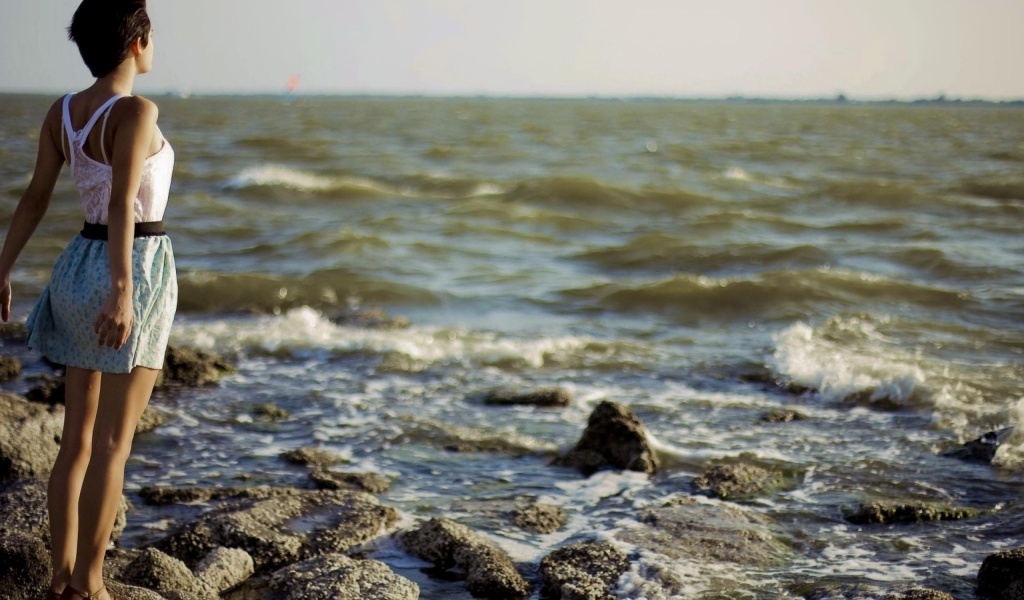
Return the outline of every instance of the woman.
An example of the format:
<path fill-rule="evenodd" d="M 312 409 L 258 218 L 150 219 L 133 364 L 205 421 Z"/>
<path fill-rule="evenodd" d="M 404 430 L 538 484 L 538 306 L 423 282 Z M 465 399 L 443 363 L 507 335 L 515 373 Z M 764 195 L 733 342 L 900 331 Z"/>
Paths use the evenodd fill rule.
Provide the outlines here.
<path fill-rule="evenodd" d="M 53 103 L 42 124 L 35 170 L 13 216 L 0 258 L 0 305 L 4 323 L 9 317 L 11 300 L 10 275 L 13 265 L 46 211 L 62 163 L 69 164 L 86 212 L 86 227 L 66 247 L 54 267 L 51 280 L 28 319 L 28 345 L 52 361 L 66 366 L 65 421 L 60 450 L 50 477 L 48 494 L 53 572 L 47 600 L 109 599 L 103 580 L 103 560 L 123 488 L 124 469 L 136 425 L 150 397 L 163 357 L 178 297 L 171 244 L 162 227 L 174 155 L 157 126 L 158 107 L 149 100 L 132 94 L 135 77 L 151 69 L 154 47 L 145 0 L 84 0 L 76 11 L 68 32 L 96 80 L 91 87 Z"/>

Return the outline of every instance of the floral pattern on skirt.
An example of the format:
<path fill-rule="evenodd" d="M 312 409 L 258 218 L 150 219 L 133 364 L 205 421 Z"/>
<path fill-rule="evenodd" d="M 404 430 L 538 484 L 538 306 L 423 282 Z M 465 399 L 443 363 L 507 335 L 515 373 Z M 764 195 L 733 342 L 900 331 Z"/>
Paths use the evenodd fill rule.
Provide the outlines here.
<path fill-rule="evenodd" d="M 134 238 L 132 260 L 134 322 L 127 341 L 119 350 L 99 345 L 94 326 L 100 311 L 109 297 L 111 276 L 107 241 L 91 240 L 77 236 L 69 243 L 55 264 L 51 279 L 26 322 L 29 335 L 27 345 L 57 364 L 111 373 L 128 373 L 136 366 L 158 369 L 162 368 L 171 325 L 176 309 L 178 290 L 171 240 L 166 235 Z"/>

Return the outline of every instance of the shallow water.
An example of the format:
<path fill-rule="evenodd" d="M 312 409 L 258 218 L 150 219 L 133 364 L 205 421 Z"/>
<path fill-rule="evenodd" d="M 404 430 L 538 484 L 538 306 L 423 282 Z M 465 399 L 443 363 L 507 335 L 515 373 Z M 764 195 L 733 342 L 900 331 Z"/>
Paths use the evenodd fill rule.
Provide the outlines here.
<path fill-rule="evenodd" d="M 160 98 L 161 124 L 178 157 L 167 219 L 175 245 L 182 295 L 172 341 L 236 355 L 240 370 L 217 386 L 161 396 L 154 401 L 176 418 L 137 440 L 127 485 L 239 484 L 234 477 L 250 473 L 253 483 L 304 484 L 307 472 L 277 459 L 282 450 L 316 443 L 350 458 L 346 469 L 379 471 L 396 479 L 382 500 L 400 509 L 407 524 L 432 515 L 448 515 L 486 532 L 528 568 L 565 541 L 635 527 L 640 508 L 692 490 L 692 478 L 716 462 L 739 458 L 790 473 L 792 485 L 750 506 L 772 519 L 793 555 L 783 567 L 764 569 L 680 562 L 646 555 L 622 583 L 620 598 L 634 598 L 657 564 L 687 578 L 687 597 L 786 598 L 795 583 L 833 576 L 859 581 L 919 583 L 972 599 L 973 578 L 987 553 L 1024 544 L 1024 505 L 1020 500 L 1024 434 L 1010 439 L 991 467 L 937 457 L 937 452 L 1022 419 L 1024 148 L 1024 110 L 1008 108 L 519 100 L 313 98 Z M 604 398 L 629 404 L 645 422 L 667 467 L 655 478 L 606 471 L 587 479 L 548 465 L 549 455 L 574 443 L 594 406 Z M 51 99 L 0 95 L 0 219 L 8 220 L 32 168 L 38 124 Z M 58 185 L 49 213 L 14 274 L 15 318 L 25 318 L 59 251 L 81 225 L 75 193 L 66 175 Z M 857 527 L 842 521 L 842 509 L 872 499 L 942 501 L 986 510 L 978 519 L 894 527 Z M 526 534 L 491 513 L 521 496 L 563 505 L 571 516 L 566 529 L 547 536 Z M 577 399 L 567 410 L 482 407 L 476 396 L 495 387 L 527 388 L 565 386 Z M 458 583 L 432 581 L 418 572 L 419 563 L 384 540 L 374 554 L 423 585 L 423 598 L 468 598 Z M 374 305 L 410 319 L 409 329 L 375 330 L 334 324 L 328 316 Z M 446 452 L 452 439 L 496 439 L 523 448 L 524 456 Z M 152 509 L 141 507 L 132 517 L 124 543 L 137 544 L 157 536 Z M 810 419 L 777 425 L 760 422 L 761 412 L 779 406 L 796 407 Z M 275 425 L 253 420 L 252 405 L 272 401 L 293 416 Z M 798 395 L 750 380 L 775 380 L 817 391 Z"/>

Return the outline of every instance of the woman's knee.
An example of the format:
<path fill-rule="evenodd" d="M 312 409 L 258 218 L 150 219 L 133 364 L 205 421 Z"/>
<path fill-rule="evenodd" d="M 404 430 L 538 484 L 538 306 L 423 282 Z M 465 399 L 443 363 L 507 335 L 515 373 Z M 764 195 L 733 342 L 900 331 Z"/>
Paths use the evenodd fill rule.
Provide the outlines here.
<path fill-rule="evenodd" d="M 92 441 L 92 445 L 91 458 L 96 459 L 98 458 L 105 461 L 115 461 L 126 462 L 130 454 L 133 440 L 133 434 L 113 433 L 105 434 L 101 432 L 96 432 Z"/>

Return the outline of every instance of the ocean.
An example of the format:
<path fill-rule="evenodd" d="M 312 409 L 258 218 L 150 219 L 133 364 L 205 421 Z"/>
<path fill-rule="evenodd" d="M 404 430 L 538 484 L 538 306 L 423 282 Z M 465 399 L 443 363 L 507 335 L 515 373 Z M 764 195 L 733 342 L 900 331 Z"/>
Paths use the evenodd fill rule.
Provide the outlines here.
<path fill-rule="evenodd" d="M 171 342 L 232 356 L 239 370 L 213 387 L 159 393 L 152 402 L 171 416 L 166 425 L 137 438 L 125 481 L 129 493 L 146 485 L 247 484 L 306 485 L 307 471 L 278 459 L 281 451 L 319 445 L 349 459 L 345 469 L 379 471 L 395 480 L 380 500 L 401 510 L 404 526 L 432 516 L 449 516 L 482 532 L 526 566 L 576 538 L 612 539 L 637 524 L 639 509 L 693 491 L 692 479 L 712 465 L 740 460 L 788 473 L 793 484 L 744 505 L 768 518 L 793 553 L 783 566 L 756 568 L 643 555 L 643 560 L 686 576 L 685 598 L 793 598 L 794 585 L 819 579 L 927 585 L 969 599 L 982 558 L 997 550 L 1024 545 L 1024 427 L 999 448 L 993 465 L 961 462 L 939 452 L 1024 420 L 1024 109 L 1008 107 L 534 99 L 305 97 L 159 97 L 161 127 L 177 155 L 166 220 L 176 252 L 181 296 Z M 664 463 L 657 476 L 603 470 L 589 478 L 547 463 L 578 440 L 591 410 L 604 399 L 629 405 L 643 421 Z M 44 220 L 13 273 L 14 320 L 24 320 L 65 243 L 81 228 L 82 214 L 71 179 L 64 173 Z M 33 167 L 40 121 L 54 97 L 0 95 L 0 222 L 8 223 Z M 982 510 L 977 519 L 892 526 L 855 526 L 841 518 L 847 507 L 878 500 L 940 502 Z M 492 513 L 521 497 L 564 506 L 570 522 L 554 535 L 528 534 Z M 368 553 L 420 584 L 423 598 L 470 598 L 460 583 L 427 578 L 420 562 L 385 540 Z M 575 398 L 569 409 L 484 406 L 478 398 L 491 389 L 527 390 L 562 387 Z M 138 501 L 122 543 L 134 546 L 155 539 L 171 526 Z M 335 317 L 371 308 L 408 320 L 408 327 L 365 327 Z M 266 401 L 291 412 L 291 418 L 270 424 L 253 417 L 253 406 Z M 494 442 L 519 452 L 452 452 L 459 440 Z M 765 424 L 760 415 L 780 406 L 798 409 L 807 420 Z M 5 342 L 31 374 L 49 371 L 36 357 Z M 647 571 L 638 567 L 618 592 L 629 599 Z"/>

